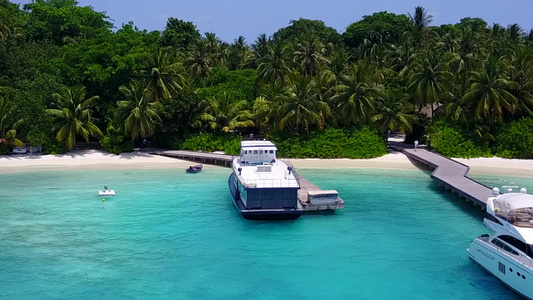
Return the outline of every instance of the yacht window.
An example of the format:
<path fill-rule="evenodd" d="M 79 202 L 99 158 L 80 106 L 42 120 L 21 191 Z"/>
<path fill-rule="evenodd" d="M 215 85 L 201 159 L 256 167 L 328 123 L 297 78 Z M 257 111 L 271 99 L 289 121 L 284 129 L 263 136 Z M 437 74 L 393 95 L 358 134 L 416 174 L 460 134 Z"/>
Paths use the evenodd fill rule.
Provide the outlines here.
<path fill-rule="evenodd" d="M 259 150 L 259 154 L 263 154 L 263 150 Z"/>
<path fill-rule="evenodd" d="M 505 235 L 501 235 L 503 236 L 498 236 L 498 238 L 504 241 L 525 253 L 527 252 L 527 244 L 511 236 Z"/>
<path fill-rule="evenodd" d="M 272 150 L 270 150 L 269 153 L 272 154 L 275 152 Z"/>
<path fill-rule="evenodd" d="M 503 248 L 503 244 L 499 239 L 495 238 L 490 242 L 499 248 Z"/>
<path fill-rule="evenodd" d="M 253 154 L 258 154 L 258 150 L 253 150 Z"/>
<path fill-rule="evenodd" d="M 491 242 L 499 248 L 503 249 L 505 251 L 510 253 L 514 255 L 519 255 L 519 253 L 517 252 L 509 246 L 497 238 L 494 238 Z"/>

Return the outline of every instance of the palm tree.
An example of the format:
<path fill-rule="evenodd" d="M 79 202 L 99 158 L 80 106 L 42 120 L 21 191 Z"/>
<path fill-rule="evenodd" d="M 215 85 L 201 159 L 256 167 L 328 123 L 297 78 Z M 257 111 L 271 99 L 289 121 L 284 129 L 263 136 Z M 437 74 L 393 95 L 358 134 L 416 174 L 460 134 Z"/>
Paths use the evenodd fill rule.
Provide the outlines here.
<path fill-rule="evenodd" d="M 294 60 L 296 64 L 300 67 L 300 72 L 304 77 L 311 76 L 315 76 L 318 72 L 321 65 L 327 61 L 324 56 L 325 52 L 325 46 L 316 39 L 314 40 L 304 40 L 298 43 L 294 52 Z"/>
<path fill-rule="evenodd" d="M 291 73 L 291 69 L 289 63 L 289 57 L 288 59 L 289 52 L 287 47 L 283 46 L 279 43 L 275 43 L 272 48 L 266 56 L 259 60 L 258 73 L 258 79 L 264 82 L 273 82 L 278 81 L 282 83 L 286 83 L 289 81 L 289 77 Z"/>
<path fill-rule="evenodd" d="M 277 117 L 279 121 L 279 127 L 282 131 L 287 126 L 294 128 L 301 134 L 309 131 L 309 129 L 313 127 L 322 129 L 325 123 L 325 119 L 331 116 L 331 110 L 329 106 L 326 102 L 318 100 L 313 93 L 312 86 L 308 80 L 302 77 L 299 77 L 291 88 L 288 96 L 284 98 L 277 113 Z"/>
<path fill-rule="evenodd" d="M 338 92 L 333 98 L 341 119 L 341 123 L 349 126 L 365 122 L 375 113 L 374 100 L 379 96 L 380 92 L 375 82 L 372 82 L 373 71 L 369 65 L 364 63 L 359 63 L 351 66 L 347 73 L 341 77 L 341 83 L 336 88 Z"/>
<path fill-rule="evenodd" d="M 171 98 L 173 94 L 185 87 L 187 82 L 186 75 L 180 63 L 175 60 L 167 50 L 160 49 L 151 55 L 147 60 L 145 68 L 146 69 L 137 71 L 137 76 L 147 81 L 146 90 L 150 92 L 150 100 L 153 102 L 163 99 L 167 100 Z"/>
<path fill-rule="evenodd" d="M 261 131 L 264 132 L 268 129 L 270 129 L 272 124 L 272 116 L 275 111 L 272 103 L 263 96 L 260 96 L 255 99 L 253 106 L 252 112 L 255 126 Z"/>
<path fill-rule="evenodd" d="M 458 75 L 455 77 L 460 87 L 460 97 L 467 89 L 468 74 L 478 66 L 481 54 L 481 46 L 479 42 L 479 33 L 474 31 L 469 27 L 461 29 L 461 36 L 458 42 L 458 49 L 449 53 L 449 62 L 450 71 Z"/>
<path fill-rule="evenodd" d="M 194 44 L 188 53 L 186 60 L 186 64 L 190 69 L 192 75 L 197 77 L 206 78 L 210 74 L 212 63 L 212 55 L 209 48 L 208 43 L 204 40 L 200 40 Z"/>
<path fill-rule="evenodd" d="M 247 109 L 249 104 L 246 100 L 238 100 L 234 98 L 232 94 L 224 92 L 219 98 L 213 97 L 202 101 L 199 105 L 203 108 L 204 112 L 200 114 L 193 125 L 196 127 L 200 127 L 204 125 L 212 130 L 226 132 L 232 130 L 237 127 L 249 127 L 254 126 L 253 118 L 253 114 Z"/>
<path fill-rule="evenodd" d="M 23 148 L 24 146 L 23 142 L 17 138 L 17 129 L 24 123 L 24 119 L 17 120 L 13 120 L 13 112 L 15 111 L 14 107 L 10 107 L 6 102 L 5 98 L 0 97 L 0 144 L 8 146 L 15 146 Z"/>
<path fill-rule="evenodd" d="M 419 109 L 420 109 L 427 104 L 431 104 L 432 115 L 433 117 L 434 103 L 439 102 L 444 93 L 449 93 L 448 86 L 452 83 L 453 75 L 445 69 L 447 69 L 439 54 L 435 52 L 431 51 L 425 53 L 420 62 L 414 68 L 418 71 L 412 75 L 410 79 L 410 86 L 407 88 L 413 92 L 418 101 Z"/>
<path fill-rule="evenodd" d="M 409 17 L 413 26 L 414 26 L 415 31 L 422 31 L 427 28 L 432 21 L 433 16 L 428 14 L 427 10 L 424 7 L 418 6 L 415 9 L 414 15 L 408 14 Z"/>
<path fill-rule="evenodd" d="M 216 38 L 216 34 L 211 32 L 206 32 L 205 35 L 205 41 L 207 49 L 210 54 L 213 54 L 217 52 L 221 41 L 220 40 L 217 36 Z"/>
<path fill-rule="evenodd" d="M 85 87 L 81 86 L 71 88 L 67 87 L 62 88 L 60 92 L 53 95 L 53 97 L 59 104 L 60 109 L 47 109 L 48 113 L 56 117 L 57 121 L 53 128 L 54 131 L 58 130 L 56 138 L 59 142 L 64 142 L 70 151 L 75 146 L 77 134 L 81 136 L 88 142 L 90 136 L 102 136 L 102 133 L 98 127 L 92 123 L 91 110 L 89 108 L 92 102 L 99 98 L 95 96 L 86 99 L 86 94 Z"/>
<path fill-rule="evenodd" d="M 333 72 L 336 77 L 340 76 L 340 75 L 346 68 L 350 59 L 350 56 L 347 51 L 340 47 L 337 47 L 332 50 L 328 58 L 327 59 L 329 69 Z"/>
<path fill-rule="evenodd" d="M 510 113 L 514 113 L 517 107 L 517 99 L 510 91 L 519 87 L 517 83 L 508 79 L 506 76 L 507 72 L 503 64 L 503 57 L 498 58 L 492 55 L 484 62 L 482 70 L 478 72 L 472 72 L 471 77 L 472 84 L 468 93 L 466 93 L 462 99 L 464 103 L 474 107 L 474 112 L 476 117 L 487 117 L 489 124 L 495 115 L 501 120 L 505 110 Z"/>
<path fill-rule="evenodd" d="M 417 58 L 417 52 L 408 43 L 404 43 L 400 45 L 390 45 L 389 50 L 390 63 L 391 69 L 399 73 L 400 76 L 404 76 L 409 77 Z"/>
<path fill-rule="evenodd" d="M 520 45 L 511 53 L 509 58 L 511 67 L 510 70 L 510 80 L 511 80 L 517 83 L 517 88 L 511 91 L 517 100 L 517 110 L 522 112 L 527 115 L 533 115 L 533 49 L 524 45 Z"/>
<path fill-rule="evenodd" d="M 254 54 L 255 60 L 258 60 L 267 55 L 270 49 L 271 38 L 266 36 L 264 33 L 260 35 L 259 36 L 256 41 L 252 46 L 252 49 Z"/>
<path fill-rule="evenodd" d="M 432 21 L 433 16 L 428 14 L 427 10 L 424 7 L 418 6 L 415 9 L 414 15 L 408 14 L 412 24 L 413 28 L 413 33 L 412 37 L 411 37 L 415 47 L 423 46 L 426 35 L 427 28 Z"/>
<path fill-rule="evenodd" d="M 118 104 L 117 116 L 124 129 L 124 134 L 131 137 L 133 141 L 139 137 L 144 138 L 154 135 L 155 130 L 155 125 L 157 121 L 162 122 L 158 112 L 162 110 L 160 102 L 150 102 L 150 95 L 143 87 L 143 83 L 136 81 L 130 83 L 129 87 L 121 86 L 119 89 L 125 100 L 119 101 Z"/>
<path fill-rule="evenodd" d="M 406 95 L 400 91 L 396 90 L 387 90 L 382 96 L 378 98 L 377 107 L 377 114 L 372 117 L 370 121 L 373 121 L 380 132 L 384 133 L 390 130 L 401 130 L 405 132 L 412 130 L 412 126 L 416 121 L 416 117 L 408 112 L 412 112 L 412 106 L 407 101 Z"/>
<path fill-rule="evenodd" d="M 249 64 L 253 57 L 253 55 L 250 51 L 248 45 L 247 45 L 243 36 L 239 36 L 234 42 L 229 49 L 229 54 L 227 62 L 229 70 L 235 70 L 244 68 L 249 66 Z"/>
<path fill-rule="evenodd" d="M 523 29 L 517 24 L 513 24 L 507 27 L 507 33 L 512 42 L 512 44 L 517 45 L 522 40 L 524 33 Z"/>

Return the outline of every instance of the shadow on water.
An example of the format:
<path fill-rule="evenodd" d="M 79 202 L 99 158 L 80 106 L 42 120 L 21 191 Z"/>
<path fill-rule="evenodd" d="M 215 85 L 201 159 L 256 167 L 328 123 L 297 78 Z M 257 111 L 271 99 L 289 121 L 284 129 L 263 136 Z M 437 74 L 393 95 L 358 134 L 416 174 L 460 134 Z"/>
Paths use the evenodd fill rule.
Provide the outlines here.
<path fill-rule="evenodd" d="M 485 216 L 485 212 L 483 208 L 477 205 L 475 205 L 471 202 L 448 190 L 440 186 L 437 182 L 433 181 L 433 182 L 429 184 L 429 188 L 433 191 L 441 195 L 450 203 L 459 209 L 473 218 L 481 222 Z"/>

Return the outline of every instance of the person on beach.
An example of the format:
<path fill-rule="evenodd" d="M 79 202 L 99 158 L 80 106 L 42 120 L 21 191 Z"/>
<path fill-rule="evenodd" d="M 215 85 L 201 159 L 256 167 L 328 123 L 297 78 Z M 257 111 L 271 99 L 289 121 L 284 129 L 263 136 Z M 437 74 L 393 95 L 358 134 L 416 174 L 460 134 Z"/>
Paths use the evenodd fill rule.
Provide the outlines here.
<path fill-rule="evenodd" d="M 415 151 L 417 151 L 418 143 L 419 143 L 418 140 L 415 140 L 414 143 L 414 147 Z"/>

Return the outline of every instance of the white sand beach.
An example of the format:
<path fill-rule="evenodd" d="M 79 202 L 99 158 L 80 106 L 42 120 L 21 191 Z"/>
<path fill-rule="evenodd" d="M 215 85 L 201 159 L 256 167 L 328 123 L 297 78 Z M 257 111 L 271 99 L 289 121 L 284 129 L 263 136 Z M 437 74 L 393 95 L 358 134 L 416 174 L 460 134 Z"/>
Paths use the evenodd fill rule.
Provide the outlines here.
<path fill-rule="evenodd" d="M 140 152 L 127 153 L 116 155 L 94 150 L 74 151 L 61 155 L 18 155 L 0 156 L 0 174 L 42 171 L 51 170 L 87 170 L 110 169 L 151 169 L 174 168 L 185 168 L 196 163 Z M 384 156 L 373 159 L 289 159 L 296 168 L 366 168 L 389 169 L 418 170 L 417 166 L 413 165 L 405 155 L 399 152 L 393 152 Z M 526 177 L 533 178 L 533 160 L 506 159 L 495 157 L 491 158 L 455 159 L 471 167 L 470 174 L 485 175 Z M 217 166 L 204 165 L 208 168 L 222 168 Z"/>
<path fill-rule="evenodd" d="M 193 162 L 175 159 L 141 152 L 126 153 L 119 155 L 93 150 L 82 151 L 78 150 L 60 155 L 18 155 L 0 156 L 0 174 L 42 171 L 51 170 L 88 170 L 111 169 L 142 169 L 185 168 L 196 164 Z M 216 166 L 210 166 L 206 165 L 207 168 L 211 167 L 216 168 Z"/>
<path fill-rule="evenodd" d="M 419 169 L 405 155 L 399 152 L 393 152 L 384 156 L 373 159 L 291 159 L 292 164 L 297 168 L 369 168 L 392 169 L 414 170 Z M 525 177 L 533 178 L 533 160 L 511 159 L 507 159 L 496 157 L 490 158 L 475 158 L 469 159 L 455 158 L 455 160 L 469 166 L 470 168 L 469 174 L 480 175 L 510 176 Z"/>

